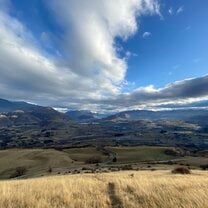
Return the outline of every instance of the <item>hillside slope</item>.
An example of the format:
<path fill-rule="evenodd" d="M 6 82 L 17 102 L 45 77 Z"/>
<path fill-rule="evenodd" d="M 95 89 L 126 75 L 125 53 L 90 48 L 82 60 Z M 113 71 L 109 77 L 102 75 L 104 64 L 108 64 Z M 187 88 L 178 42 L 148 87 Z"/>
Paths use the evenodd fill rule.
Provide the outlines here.
<path fill-rule="evenodd" d="M 177 208 L 208 208 L 208 197 L 207 193 L 208 181 L 208 172 L 195 171 L 190 175 L 174 175 L 167 171 L 157 171 L 153 172 L 149 171 L 129 172 L 125 172 L 94 174 L 84 174 L 76 175 L 40 178 L 28 180 L 14 181 L 0 181 L 0 192 L 1 196 L 0 201 L 0 207 L 9 208 L 59 208 L 63 207 L 68 208 L 73 208 L 77 207 L 84 208 L 93 208 L 97 207 L 102 208 L 107 208 L 111 207 L 116 208 L 139 208 Z"/>

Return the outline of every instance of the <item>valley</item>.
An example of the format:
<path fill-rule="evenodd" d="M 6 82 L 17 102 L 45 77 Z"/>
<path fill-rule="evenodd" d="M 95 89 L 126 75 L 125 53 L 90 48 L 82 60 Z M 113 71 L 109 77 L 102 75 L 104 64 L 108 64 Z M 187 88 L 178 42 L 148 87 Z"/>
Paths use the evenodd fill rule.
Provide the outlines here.
<path fill-rule="evenodd" d="M 0 130 L 0 179 L 37 177 L 50 175 L 88 173 L 127 170 L 133 170 L 170 169 L 179 166 L 184 166 L 194 169 L 207 169 L 208 161 L 208 134 L 206 122 L 201 123 L 197 119 L 188 121 L 188 117 L 192 118 L 197 115 L 206 115 L 207 111 L 186 111 L 180 114 L 178 111 L 164 112 L 135 111 L 120 113 L 102 118 L 95 114 L 84 111 L 68 113 L 61 113 L 51 108 L 24 104 L 20 109 L 20 102 L 15 108 L 14 103 L 10 105 L 13 108 L 8 111 L 8 102 L 6 110 L 1 105 Z"/>

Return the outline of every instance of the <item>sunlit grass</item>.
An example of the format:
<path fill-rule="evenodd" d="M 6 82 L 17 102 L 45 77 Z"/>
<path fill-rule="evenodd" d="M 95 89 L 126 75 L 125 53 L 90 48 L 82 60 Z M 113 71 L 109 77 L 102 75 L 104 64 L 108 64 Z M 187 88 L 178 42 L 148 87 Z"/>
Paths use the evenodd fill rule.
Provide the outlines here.
<path fill-rule="evenodd" d="M 69 208 L 73 207 L 82 208 L 87 208 L 118 207 L 134 207 L 145 208 L 149 207 L 168 208 L 208 208 L 208 173 L 200 171 L 193 171 L 191 175 L 174 175 L 167 171 L 123 171 L 125 172 L 107 173 L 70 175 L 66 176 L 54 176 L 42 178 L 24 180 L 2 181 L 0 183 L 0 207 L 3 208 Z"/>

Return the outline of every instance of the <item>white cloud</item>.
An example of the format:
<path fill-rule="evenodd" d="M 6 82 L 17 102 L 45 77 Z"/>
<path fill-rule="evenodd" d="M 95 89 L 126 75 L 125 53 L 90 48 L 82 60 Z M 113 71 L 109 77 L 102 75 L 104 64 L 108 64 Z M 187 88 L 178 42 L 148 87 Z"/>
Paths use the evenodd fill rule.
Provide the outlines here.
<path fill-rule="evenodd" d="M 177 15 L 183 12 L 184 11 L 184 7 L 182 6 L 181 6 L 177 9 L 172 8 L 174 7 L 170 7 L 168 10 L 169 15 Z"/>
<path fill-rule="evenodd" d="M 176 14 L 182 13 L 184 11 L 184 7 L 182 6 L 181 6 L 177 9 Z"/>
<path fill-rule="evenodd" d="M 0 97 L 12 99 L 24 100 L 41 104 L 61 106 L 84 106 L 93 104 L 98 100 L 119 94 L 123 83 L 125 83 L 125 76 L 127 68 L 127 57 L 120 57 L 115 39 L 119 38 L 125 41 L 131 36 L 135 34 L 138 30 L 137 19 L 140 15 L 148 15 L 159 14 L 159 6 L 155 0 L 113 0 L 109 1 L 103 0 L 77 0 L 47 1 L 54 15 L 54 18 L 63 30 L 62 38 L 59 39 L 59 56 L 57 57 L 48 54 L 42 47 L 40 43 L 23 23 L 12 17 L 7 13 L 6 6 L 3 7 L 7 1 L 0 0 L 1 5 L 0 12 L 0 90 Z M 50 45 L 50 36 L 46 31 L 40 35 L 41 41 L 47 45 Z"/>
<path fill-rule="evenodd" d="M 35 101 L 39 101 L 43 99 L 47 100 L 54 99 L 58 97 L 73 96 L 79 95 L 79 99 L 90 97 L 94 98 L 98 97 L 107 91 L 110 93 L 116 92 L 117 88 L 106 78 L 97 77 L 97 82 L 95 82 L 96 76 L 92 77 L 81 77 L 69 68 L 57 65 L 55 61 L 52 57 L 47 57 L 42 54 L 40 48 L 33 46 L 36 45 L 36 41 L 31 34 L 21 23 L 14 19 L 3 13 L 0 13 L 0 22 L 1 26 L 0 31 L 0 59 L 1 69 L 0 73 L 1 93 L 0 91 L 2 97 L 9 96 L 21 99 L 32 99 Z"/>
<path fill-rule="evenodd" d="M 143 38 L 147 38 L 151 36 L 152 34 L 149 32 L 144 32 L 142 36 Z"/>
<path fill-rule="evenodd" d="M 158 7 L 154 0 L 130 0 L 126 1 L 122 0 L 113 0 L 109 1 L 103 0 L 90 0 L 86 1 L 80 0 L 68 0 L 58 1 L 54 0 L 50 1 L 51 7 L 61 25 L 65 28 L 66 32 L 64 38 L 65 46 L 64 50 L 70 54 L 70 58 L 74 61 L 69 60 L 68 64 L 76 73 L 83 74 L 87 74 L 91 76 L 96 73 L 100 73 L 100 75 L 112 80 L 114 83 L 119 84 L 124 80 L 127 68 L 126 60 L 118 56 L 118 46 L 116 46 L 115 38 L 119 38 L 125 40 L 136 32 L 138 28 L 136 20 L 136 17 L 145 14 L 152 14 L 158 12 Z"/>
<path fill-rule="evenodd" d="M 174 13 L 173 8 L 171 6 L 168 10 L 168 13 L 171 15 L 175 14 Z"/>

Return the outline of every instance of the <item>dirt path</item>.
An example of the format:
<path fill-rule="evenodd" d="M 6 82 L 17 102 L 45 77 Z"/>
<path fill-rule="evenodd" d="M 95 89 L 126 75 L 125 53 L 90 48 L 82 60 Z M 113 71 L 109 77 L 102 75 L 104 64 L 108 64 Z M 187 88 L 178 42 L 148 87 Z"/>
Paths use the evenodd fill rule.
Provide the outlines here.
<path fill-rule="evenodd" d="M 121 200 L 116 194 L 115 187 L 115 183 L 110 182 L 108 185 L 108 192 L 110 199 L 112 208 L 124 208 L 123 204 Z"/>

